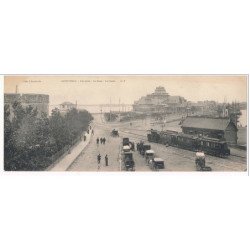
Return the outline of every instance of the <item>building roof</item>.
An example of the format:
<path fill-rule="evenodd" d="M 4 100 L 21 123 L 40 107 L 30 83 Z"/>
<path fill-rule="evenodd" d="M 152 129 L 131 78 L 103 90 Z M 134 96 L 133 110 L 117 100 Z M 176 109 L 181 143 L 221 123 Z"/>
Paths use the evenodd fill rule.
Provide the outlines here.
<path fill-rule="evenodd" d="M 169 96 L 168 99 L 168 103 L 179 103 L 177 104 L 184 102 L 186 102 L 185 98 L 180 96 Z"/>
<path fill-rule="evenodd" d="M 219 130 L 223 131 L 227 128 L 230 123 L 230 121 L 229 119 L 221 118 L 201 117 L 187 117 L 183 122 L 182 127 L 185 128 L 185 127 L 192 128 L 197 128 L 215 130 Z"/>
<path fill-rule="evenodd" d="M 64 102 L 59 105 L 76 105 L 70 102 Z"/>
<path fill-rule="evenodd" d="M 151 95 L 168 95 L 164 87 L 160 86 L 159 86 L 157 88 L 156 86 L 155 92 Z"/>

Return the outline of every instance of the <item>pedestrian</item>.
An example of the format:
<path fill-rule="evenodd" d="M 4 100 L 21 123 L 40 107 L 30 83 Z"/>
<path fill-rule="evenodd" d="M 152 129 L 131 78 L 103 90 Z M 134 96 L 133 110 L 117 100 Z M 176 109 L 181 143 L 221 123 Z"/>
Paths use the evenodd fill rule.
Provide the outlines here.
<path fill-rule="evenodd" d="M 103 139 L 101 137 L 100 139 L 100 143 L 102 144 L 103 143 Z"/>
<path fill-rule="evenodd" d="M 99 165 L 100 164 L 101 158 L 100 152 L 97 157 L 97 161 Z"/>
<path fill-rule="evenodd" d="M 99 136 L 96 140 L 96 143 L 99 144 Z"/>
<path fill-rule="evenodd" d="M 84 141 L 86 141 L 86 135 L 84 135 Z"/>
<path fill-rule="evenodd" d="M 87 130 L 87 134 L 89 134 L 89 130 Z"/>
<path fill-rule="evenodd" d="M 90 131 L 91 130 L 91 126 L 89 126 Z"/>
<path fill-rule="evenodd" d="M 103 139 L 103 144 L 105 144 L 106 140 L 105 136 Z"/>
<path fill-rule="evenodd" d="M 105 160 L 105 165 L 108 166 L 108 157 L 106 153 Z"/>
<path fill-rule="evenodd" d="M 92 135 L 94 135 L 94 130 L 92 130 Z"/>

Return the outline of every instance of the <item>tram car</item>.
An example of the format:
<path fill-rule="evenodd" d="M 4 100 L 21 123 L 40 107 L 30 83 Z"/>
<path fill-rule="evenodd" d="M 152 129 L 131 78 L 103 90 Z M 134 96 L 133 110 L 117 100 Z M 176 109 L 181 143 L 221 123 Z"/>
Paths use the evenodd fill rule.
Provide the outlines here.
<path fill-rule="evenodd" d="M 151 129 L 147 135 L 148 141 L 151 142 L 161 143 L 161 136 L 157 130 L 155 130 Z"/>
<path fill-rule="evenodd" d="M 230 155 L 230 149 L 229 149 L 226 141 L 223 141 L 218 139 L 193 135 L 186 134 L 182 133 L 179 133 L 175 131 L 164 131 L 160 132 L 155 130 L 150 130 L 150 131 L 147 136 L 149 141 L 163 144 L 167 146 L 170 146 L 177 147 L 189 150 L 194 151 L 202 150 L 204 153 L 215 156 L 220 157 L 226 157 Z"/>

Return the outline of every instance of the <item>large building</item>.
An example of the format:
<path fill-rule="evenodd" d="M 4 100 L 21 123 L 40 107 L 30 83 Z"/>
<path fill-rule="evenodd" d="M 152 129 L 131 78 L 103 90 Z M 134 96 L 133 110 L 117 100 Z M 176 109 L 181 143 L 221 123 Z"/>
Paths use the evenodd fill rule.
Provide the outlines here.
<path fill-rule="evenodd" d="M 229 144 L 237 144 L 237 128 L 234 123 L 229 120 L 231 119 L 225 118 L 215 118 L 211 117 L 193 116 L 189 116 L 183 121 L 182 126 L 182 132 L 188 134 L 201 135 L 213 138 L 221 139 L 225 139 Z"/>
<path fill-rule="evenodd" d="M 66 113 L 72 109 L 77 108 L 77 104 L 74 104 L 70 102 L 63 102 L 62 104 L 61 102 L 59 109 L 61 113 Z"/>
<path fill-rule="evenodd" d="M 37 109 L 39 115 L 41 115 L 41 113 L 45 113 L 48 117 L 49 111 L 49 95 L 41 94 L 24 94 L 6 93 L 8 94 L 4 94 L 4 104 L 8 106 L 10 111 L 10 115 L 12 119 L 13 115 L 13 110 L 12 106 L 14 102 L 20 102 L 21 104 L 24 108 L 30 106 Z"/>
<path fill-rule="evenodd" d="M 187 102 L 184 97 L 178 96 L 170 96 L 166 91 L 164 87 L 160 86 L 156 88 L 154 93 L 141 97 L 139 100 L 134 102 L 133 107 L 133 111 L 137 112 L 146 113 L 163 113 L 161 112 L 168 113 L 185 112 L 187 104 Z"/>

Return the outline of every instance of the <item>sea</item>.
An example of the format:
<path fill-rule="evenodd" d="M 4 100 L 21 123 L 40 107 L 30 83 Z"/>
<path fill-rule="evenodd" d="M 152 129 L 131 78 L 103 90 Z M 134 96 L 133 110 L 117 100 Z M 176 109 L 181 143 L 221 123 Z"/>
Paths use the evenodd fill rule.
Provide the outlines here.
<path fill-rule="evenodd" d="M 111 108 L 107 106 L 108 107 L 100 107 L 100 105 L 95 105 L 87 106 L 79 105 L 78 109 L 79 108 L 81 110 L 85 109 L 86 110 L 92 114 L 104 113 L 115 112 L 128 112 L 133 110 L 133 109 L 132 105 L 127 105 L 123 107 L 111 107 Z M 54 105 L 49 107 L 49 113 L 51 116 L 51 111 L 55 108 L 59 108 L 59 105 Z"/>

